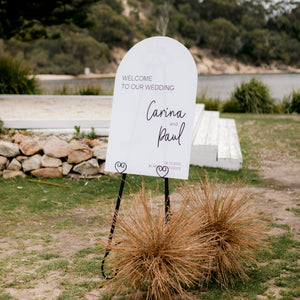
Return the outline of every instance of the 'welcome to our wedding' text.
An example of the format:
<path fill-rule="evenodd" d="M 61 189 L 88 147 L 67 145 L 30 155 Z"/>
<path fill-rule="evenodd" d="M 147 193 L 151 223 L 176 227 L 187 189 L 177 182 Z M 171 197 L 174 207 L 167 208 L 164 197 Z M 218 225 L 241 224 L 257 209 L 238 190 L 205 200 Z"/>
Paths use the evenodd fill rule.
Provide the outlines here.
<path fill-rule="evenodd" d="M 122 81 L 121 85 L 122 89 L 129 90 L 136 90 L 157 91 L 173 91 L 174 89 L 174 85 L 172 84 L 161 84 L 153 83 L 153 79 L 151 75 L 123 75 L 122 77 Z"/>

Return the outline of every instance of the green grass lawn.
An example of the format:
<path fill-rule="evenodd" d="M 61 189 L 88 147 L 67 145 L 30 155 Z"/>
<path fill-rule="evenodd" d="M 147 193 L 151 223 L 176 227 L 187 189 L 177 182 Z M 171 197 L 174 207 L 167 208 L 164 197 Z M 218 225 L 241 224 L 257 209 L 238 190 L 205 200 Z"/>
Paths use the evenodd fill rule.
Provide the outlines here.
<path fill-rule="evenodd" d="M 99 180 L 90 180 L 48 179 L 43 181 L 62 185 L 58 186 L 45 183 L 31 182 L 28 178 L 0 179 L 0 299 L 22 299 L 22 296 L 16 296 L 18 292 L 34 290 L 39 284 L 55 276 L 59 290 L 56 299 L 87 299 L 85 295 L 103 283 L 100 270 L 105 244 L 91 241 L 106 238 L 109 228 L 107 218 L 113 211 L 121 179 L 119 175 L 101 177 Z M 191 166 L 189 180 L 191 184 L 197 182 L 198 176 L 203 177 L 206 171 L 210 178 L 217 178 L 221 181 L 231 182 L 239 178 L 244 179 L 245 185 L 267 186 L 268 182 L 260 178 L 259 171 L 262 151 L 268 155 L 286 155 L 299 160 L 300 148 L 299 117 L 291 118 L 287 116 L 271 115 L 223 114 L 222 117 L 230 117 L 236 120 L 244 162 L 242 171 L 229 171 Z M 221 288 L 213 281 L 202 288 L 193 288 L 190 293 L 202 299 L 258 299 L 258 295 L 264 295 L 268 288 L 270 282 L 280 290 L 278 297 L 270 294 L 261 299 L 299 299 L 300 295 L 299 242 L 293 239 L 288 225 L 283 228 L 285 232 L 278 236 L 268 238 L 273 248 L 272 254 L 264 251 L 257 255 L 261 268 L 253 267 L 248 273 L 250 279 L 246 282 L 238 282 L 235 287 Z M 164 181 L 158 178 L 127 175 L 127 183 L 125 187 L 121 211 L 130 205 L 130 194 L 137 192 L 143 182 L 151 195 L 164 195 Z M 64 249 L 57 247 L 67 236 L 82 243 L 73 249 Z M 183 181 L 170 179 L 170 192 L 174 191 Z M 98 299 L 111 299 L 115 291 L 105 291 Z M 132 299 L 125 292 L 120 299 Z M 49 295 L 53 295 L 54 291 L 49 284 Z M 10 289 L 17 291 L 15 296 L 10 293 Z M 271 226 L 283 227 L 274 222 Z M 36 296 L 31 299 L 48 299 Z M 294 208 L 294 213 L 299 213 Z"/>

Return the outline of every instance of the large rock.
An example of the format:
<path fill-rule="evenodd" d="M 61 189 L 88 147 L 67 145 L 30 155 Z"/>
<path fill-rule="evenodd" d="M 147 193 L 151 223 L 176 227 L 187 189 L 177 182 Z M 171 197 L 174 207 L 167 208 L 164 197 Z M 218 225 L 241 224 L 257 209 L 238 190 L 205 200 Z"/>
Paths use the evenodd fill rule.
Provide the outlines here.
<path fill-rule="evenodd" d="M 73 146 L 72 147 L 68 156 L 68 163 L 72 163 L 77 164 L 92 158 L 93 154 L 93 153 L 92 149 L 87 146 L 78 144 Z"/>
<path fill-rule="evenodd" d="M 93 149 L 93 155 L 98 159 L 102 160 L 106 160 L 107 146 L 105 145 L 101 146 L 95 146 Z"/>
<path fill-rule="evenodd" d="M 4 170 L 3 173 L 3 178 L 6 179 L 10 178 L 19 177 L 19 176 L 24 178 L 25 177 L 27 176 L 21 171 L 8 170 Z"/>
<path fill-rule="evenodd" d="M 6 157 L 2 156 L 0 156 L 0 171 L 5 169 L 6 167 L 6 163 L 7 165 L 8 159 Z"/>
<path fill-rule="evenodd" d="M 56 158 L 45 155 L 42 156 L 41 165 L 44 167 L 56 168 L 62 165 L 62 161 L 58 158 Z"/>
<path fill-rule="evenodd" d="M 23 161 L 22 165 L 24 173 L 25 172 L 33 170 L 38 169 L 41 167 L 41 159 L 42 159 L 41 155 L 37 154 L 33 156 L 28 158 L 27 160 Z"/>
<path fill-rule="evenodd" d="M 69 174 L 73 166 L 74 165 L 67 163 L 69 162 L 65 162 L 62 164 L 62 169 L 64 177 L 65 176 Z"/>
<path fill-rule="evenodd" d="M 105 169 L 105 162 L 104 162 L 100 164 L 99 169 L 99 173 L 104 174 L 106 174 Z"/>
<path fill-rule="evenodd" d="M 95 160 L 94 158 L 87 161 L 85 161 L 79 164 L 74 166 L 73 171 L 79 173 L 83 175 L 95 175 L 99 173 L 99 165 L 96 159 Z"/>
<path fill-rule="evenodd" d="M 36 177 L 41 178 L 49 178 L 62 177 L 63 173 L 62 172 L 62 167 L 58 167 L 56 168 L 42 168 L 31 171 L 31 174 Z"/>
<path fill-rule="evenodd" d="M 102 145 L 102 142 L 96 139 L 90 140 L 91 139 L 86 139 L 82 141 L 82 143 L 88 146 L 93 148 L 93 147 Z"/>
<path fill-rule="evenodd" d="M 25 156 L 19 155 L 21 156 L 17 156 L 16 159 L 21 163 L 28 159 L 28 158 L 29 157 Z"/>
<path fill-rule="evenodd" d="M 25 140 L 20 144 L 20 149 L 23 154 L 29 156 L 36 154 L 42 151 L 43 149 L 41 145 L 38 140 L 30 138 L 29 138 Z"/>
<path fill-rule="evenodd" d="M 59 139 L 58 137 L 54 136 L 49 136 L 45 142 L 43 149 L 45 154 L 51 157 L 55 157 L 58 158 L 67 157 L 69 152 L 69 147 L 68 143 Z"/>
<path fill-rule="evenodd" d="M 14 157 L 20 154 L 19 150 L 19 146 L 16 144 L 9 142 L 4 141 L 0 141 L 0 156 L 10 157 Z"/>
<path fill-rule="evenodd" d="M 22 165 L 21 164 L 15 157 L 10 163 L 7 168 L 7 170 L 10 170 L 17 171 L 21 170 Z"/>
<path fill-rule="evenodd" d="M 12 142 L 15 143 L 20 144 L 24 141 L 26 140 L 26 136 L 25 136 L 22 134 L 15 134 L 12 138 Z"/>

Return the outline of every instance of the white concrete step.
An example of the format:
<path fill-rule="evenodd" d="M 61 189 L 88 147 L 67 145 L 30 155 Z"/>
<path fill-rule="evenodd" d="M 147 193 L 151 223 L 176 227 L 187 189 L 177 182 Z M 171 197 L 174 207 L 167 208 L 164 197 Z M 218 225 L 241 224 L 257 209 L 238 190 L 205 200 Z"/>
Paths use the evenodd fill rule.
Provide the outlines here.
<path fill-rule="evenodd" d="M 218 160 L 217 167 L 224 169 L 233 170 L 240 170 L 242 166 L 243 161 L 236 126 L 234 119 L 225 119 L 221 118 L 219 121 L 219 128 L 218 151 Z"/>
<path fill-rule="evenodd" d="M 77 131 L 73 128 L 61 128 L 51 129 L 47 128 L 49 129 L 31 129 L 32 132 L 52 134 L 75 134 L 76 132 Z M 105 129 L 106 128 L 94 128 L 93 131 L 94 132 L 96 136 L 103 137 L 108 137 L 109 133 L 109 128 Z M 80 133 L 88 134 L 92 132 L 92 128 L 86 128 L 80 127 Z"/>
<path fill-rule="evenodd" d="M 81 120 L 83 119 L 75 120 L 43 120 L 37 119 L 39 120 L 4 120 L 3 124 L 5 128 L 11 128 L 24 129 L 29 130 L 35 132 L 40 132 L 56 134 L 62 133 L 67 134 L 71 133 L 75 133 L 75 126 L 80 126 L 80 132 L 84 132 L 87 133 L 91 132 L 93 127 L 96 135 L 103 136 L 108 136 L 110 123 L 110 120 Z"/>
<path fill-rule="evenodd" d="M 51 119 L 47 120 L 34 119 L 30 120 L 3 120 L 3 126 L 7 128 L 28 129 L 28 130 L 37 129 L 74 129 L 75 126 L 79 126 L 82 128 L 87 128 L 91 129 L 91 127 L 98 128 L 109 128 L 110 120 L 89 119 L 89 120 L 80 119 L 76 120 L 55 120 Z"/>
<path fill-rule="evenodd" d="M 193 141 L 196 135 L 201 122 L 202 116 L 204 112 L 205 105 L 203 104 L 196 104 L 195 107 L 194 121 L 193 126 L 193 135 L 192 139 Z"/>
<path fill-rule="evenodd" d="M 219 118 L 219 112 L 213 111 L 205 111 L 203 105 L 196 104 L 196 109 L 193 130 L 193 137 L 190 162 L 195 165 L 202 166 L 213 167 L 231 170 L 239 170 L 242 166 L 242 157 L 235 121 L 232 119 L 227 119 Z"/>
<path fill-rule="evenodd" d="M 193 138 L 190 163 L 197 165 L 202 166 L 217 167 L 218 140 L 218 136 L 219 128 L 218 124 L 219 116 L 219 112 L 213 111 L 204 111 L 201 117 L 200 123 L 196 132 L 193 133 L 194 138 Z"/>

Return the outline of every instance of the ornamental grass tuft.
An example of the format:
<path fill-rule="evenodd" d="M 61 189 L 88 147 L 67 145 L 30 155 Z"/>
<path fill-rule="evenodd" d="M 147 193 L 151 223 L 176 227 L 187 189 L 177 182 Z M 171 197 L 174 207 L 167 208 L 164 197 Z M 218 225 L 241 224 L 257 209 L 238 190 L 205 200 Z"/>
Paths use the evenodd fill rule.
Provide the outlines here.
<path fill-rule="evenodd" d="M 20 61 L 8 56 L 2 56 L 0 59 L 0 94 L 37 94 L 39 91 L 39 87 L 37 79 L 31 75 L 30 69 L 26 66 Z"/>
<path fill-rule="evenodd" d="M 251 195 L 242 187 L 242 183 L 238 181 L 231 184 L 219 184 L 217 180 L 210 182 L 207 175 L 205 179 L 194 185 L 183 184 L 178 190 L 182 197 L 179 208 L 172 210 L 172 214 L 166 220 L 164 208 L 159 209 L 148 201 L 144 186 L 136 196 L 132 208 L 118 219 L 116 237 L 110 247 L 111 253 L 108 264 L 113 270 L 118 270 L 114 279 L 109 282 L 112 288 L 120 289 L 125 287 L 137 291 L 146 290 L 145 299 L 174 299 L 175 295 L 182 297 L 187 295 L 185 288 L 200 287 L 205 283 L 213 279 L 222 286 L 234 285 L 236 281 L 248 279 L 247 272 L 249 267 L 257 266 L 256 255 L 260 250 L 265 249 L 266 227 L 259 214 L 254 212 Z"/>
<path fill-rule="evenodd" d="M 109 265 L 118 270 L 116 277 L 111 283 L 113 287 L 121 287 L 127 286 L 137 290 L 146 288 L 147 292 L 146 299 L 173 299 L 174 295 L 184 296 L 186 292 L 184 288 L 203 282 L 210 272 L 209 259 L 212 255 L 211 250 L 215 239 L 214 234 L 209 232 L 205 233 L 204 226 L 201 235 L 197 234 L 200 227 L 205 225 L 200 223 L 196 227 L 195 222 L 200 220 L 194 216 L 187 217 L 187 201 L 184 201 L 177 211 L 172 211 L 172 215 L 167 223 L 164 214 L 164 209 L 157 209 L 147 203 L 147 196 L 143 187 L 140 192 L 136 195 L 135 203 L 132 209 L 124 216 L 120 216 L 117 223 L 118 231 L 115 243 L 111 244 L 111 250 L 114 254 Z"/>
<path fill-rule="evenodd" d="M 193 218 L 198 217 L 200 221 L 194 220 L 195 224 L 199 224 L 198 233 L 201 237 L 204 235 L 208 236 L 212 246 L 213 258 L 211 258 L 211 251 L 209 257 L 210 273 L 206 280 L 213 278 L 222 286 L 234 285 L 237 280 L 243 280 L 248 279 L 246 271 L 249 266 L 257 265 L 256 254 L 260 250 L 265 249 L 264 240 L 266 237 L 266 227 L 260 216 L 254 212 L 253 202 L 251 204 L 251 194 L 242 189 L 242 182 L 237 182 L 230 184 L 220 184 L 216 181 L 210 182 L 207 175 L 204 181 L 201 178 L 199 184 L 191 186 L 187 184 L 183 185 L 179 191 L 185 201 L 189 201 L 190 213 Z"/>

